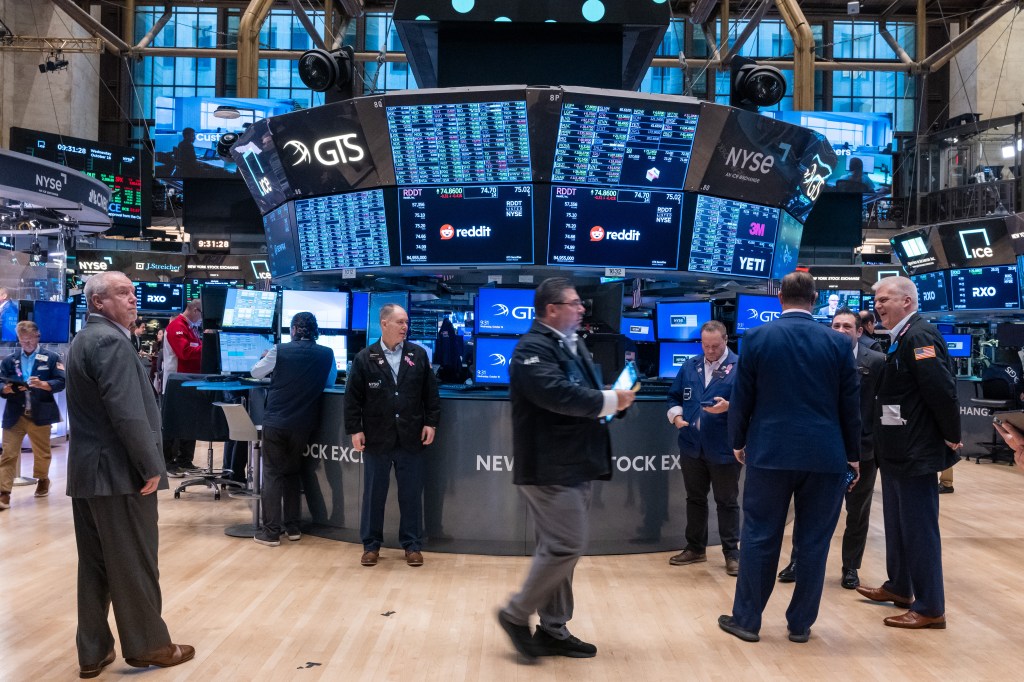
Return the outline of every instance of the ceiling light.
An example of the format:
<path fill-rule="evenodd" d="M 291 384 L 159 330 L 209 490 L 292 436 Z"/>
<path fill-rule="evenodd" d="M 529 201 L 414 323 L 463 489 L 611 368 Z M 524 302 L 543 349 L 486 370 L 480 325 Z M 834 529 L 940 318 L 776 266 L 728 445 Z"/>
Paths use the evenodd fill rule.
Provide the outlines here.
<path fill-rule="evenodd" d="M 238 119 L 241 115 L 239 111 L 236 107 L 225 105 L 219 105 L 212 115 L 217 118 L 226 119 Z"/>

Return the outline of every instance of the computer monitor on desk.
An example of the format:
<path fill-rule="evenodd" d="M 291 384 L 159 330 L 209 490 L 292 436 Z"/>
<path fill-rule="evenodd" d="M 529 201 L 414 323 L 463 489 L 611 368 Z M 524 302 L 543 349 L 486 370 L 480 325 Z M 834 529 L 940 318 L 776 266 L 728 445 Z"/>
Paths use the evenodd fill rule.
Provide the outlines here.
<path fill-rule="evenodd" d="M 251 370 L 261 358 L 264 352 L 270 349 L 274 344 L 268 334 L 220 332 L 219 337 L 220 363 L 220 373 L 242 376 L 250 376 Z"/>

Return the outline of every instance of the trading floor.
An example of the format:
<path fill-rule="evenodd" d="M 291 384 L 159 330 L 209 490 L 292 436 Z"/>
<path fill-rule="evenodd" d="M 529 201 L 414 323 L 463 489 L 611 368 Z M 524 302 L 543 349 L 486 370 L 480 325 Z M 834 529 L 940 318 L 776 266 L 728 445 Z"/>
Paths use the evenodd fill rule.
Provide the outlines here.
<path fill-rule="evenodd" d="M 1013 680 L 1024 670 L 1024 597 L 1019 589 L 1024 558 L 1024 475 L 1003 464 L 962 462 L 956 467 L 955 493 L 940 496 L 948 629 L 912 631 L 883 627 L 881 618 L 898 612 L 894 607 L 869 603 L 839 586 L 839 541 L 833 542 L 820 616 L 806 645 L 787 641 L 784 613 L 792 585 L 782 585 L 767 607 L 760 643 L 745 643 L 719 630 L 716 617 L 730 611 L 735 579 L 724 574 L 720 552 L 710 547 L 708 563 L 670 568 L 667 553 L 584 558 L 576 572 L 574 632 L 599 646 L 596 659 L 546 658 L 531 666 L 520 664 L 494 617 L 495 609 L 522 580 L 530 558 L 426 553 L 426 566 L 410 570 L 397 550 L 384 550 L 378 567 L 359 566 L 360 546 L 308 536 L 270 552 L 252 541 L 225 537 L 223 527 L 251 519 L 248 503 L 196 489 L 176 501 L 168 490 L 160 492 L 160 562 L 165 618 L 176 640 L 196 646 L 196 661 L 185 666 L 144 672 L 146 680 L 521 680 Z M 32 487 L 15 488 L 11 509 L 0 515 L 4 605 L 0 628 L 0 681 L 75 679 L 79 670 L 75 650 L 76 556 L 70 502 L 63 494 L 66 446 L 54 451 L 51 496 L 35 500 Z M 884 579 L 881 495 L 876 493 L 862 580 L 872 586 Z M 100 679 L 134 677 L 141 673 L 119 658 Z M 31 454 L 23 453 L 22 471 L 30 467 Z"/>

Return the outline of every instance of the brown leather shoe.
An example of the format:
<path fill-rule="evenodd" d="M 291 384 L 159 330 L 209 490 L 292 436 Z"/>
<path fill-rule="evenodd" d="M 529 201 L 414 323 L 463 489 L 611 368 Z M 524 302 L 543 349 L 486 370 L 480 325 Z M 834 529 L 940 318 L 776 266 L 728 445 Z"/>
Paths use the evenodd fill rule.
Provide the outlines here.
<path fill-rule="evenodd" d="M 47 478 L 42 478 L 37 480 L 37 486 L 34 495 L 36 497 L 43 497 L 48 496 L 49 492 L 50 484 L 50 480 Z"/>
<path fill-rule="evenodd" d="M 412 567 L 418 567 L 423 565 L 424 561 L 421 552 L 413 550 L 406 550 L 405 555 L 407 564 Z"/>
<path fill-rule="evenodd" d="M 880 602 L 893 602 L 895 606 L 900 608 L 909 609 L 913 599 L 896 595 L 890 592 L 883 587 L 871 588 L 860 586 L 856 588 L 858 593 L 870 600 Z"/>
<path fill-rule="evenodd" d="M 111 650 L 102 662 L 93 665 L 81 666 L 80 669 L 80 678 L 85 679 L 90 679 L 99 676 L 103 669 L 114 662 L 116 658 L 116 654 L 114 649 Z"/>
<path fill-rule="evenodd" d="M 936 617 L 928 617 L 913 611 L 909 611 L 898 616 L 887 617 L 883 621 L 886 626 L 908 629 L 946 629 L 946 620 L 944 615 Z"/>
<path fill-rule="evenodd" d="M 8 509 L 10 506 L 10 502 L 11 496 L 10 492 L 4 492 L 0 494 L 0 510 Z"/>
<path fill-rule="evenodd" d="M 363 552 L 361 559 L 361 566 L 376 566 L 379 558 L 379 552 L 377 551 L 368 550 Z"/>
<path fill-rule="evenodd" d="M 725 572 L 730 576 L 737 576 L 739 569 L 739 560 L 736 558 L 726 558 L 725 563 Z"/>
<path fill-rule="evenodd" d="M 195 648 L 189 645 L 180 645 L 171 643 L 160 649 L 140 657 L 124 659 L 130 666 L 141 668 L 152 666 L 164 668 L 178 665 L 192 659 L 195 654 Z"/>
<path fill-rule="evenodd" d="M 698 552 L 691 549 L 685 549 L 684 551 L 670 558 L 669 563 L 674 566 L 693 564 L 707 561 L 706 553 Z"/>

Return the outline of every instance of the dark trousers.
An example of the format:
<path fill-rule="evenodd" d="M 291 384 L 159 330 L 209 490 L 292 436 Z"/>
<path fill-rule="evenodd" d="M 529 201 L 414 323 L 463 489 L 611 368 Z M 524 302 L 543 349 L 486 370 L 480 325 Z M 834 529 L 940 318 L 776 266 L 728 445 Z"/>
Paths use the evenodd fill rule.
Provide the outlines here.
<path fill-rule="evenodd" d="M 264 426 L 262 437 L 262 479 L 261 498 L 264 535 L 275 539 L 284 531 L 298 529 L 300 519 L 302 454 L 310 436 L 305 430 L 287 430 Z"/>
<path fill-rule="evenodd" d="M 860 569 L 865 549 L 870 517 L 870 510 L 877 473 L 877 465 L 874 459 L 860 462 L 860 479 L 854 489 L 845 495 L 846 507 L 846 524 L 842 541 L 842 565 L 844 569 Z"/>
<path fill-rule="evenodd" d="M 724 555 L 728 558 L 738 558 L 739 552 L 740 514 L 738 499 L 739 481 L 742 465 L 735 461 L 728 464 L 713 464 L 702 458 L 695 458 L 682 454 L 680 460 L 686 494 L 686 549 L 704 553 L 708 543 L 708 530 L 709 510 L 708 495 L 712 490 L 717 507 L 718 527 Z"/>
<path fill-rule="evenodd" d="M 162 604 L 158 566 L 158 519 L 156 493 L 144 496 L 139 494 L 71 499 L 78 555 L 78 629 L 76 639 L 80 666 L 89 666 L 101 662 L 114 646 L 114 639 L 108 624 L 108 612 L 112 603 L 123 658 L 140 657 L 168 645 L 172 640 L 161 616 Z"/>
<path fill-rule="evenodd" d="M 939 523 L 939 500 L 935 474 L 907 477 L 882 473 L 883 512 L 886 542 L 886 563 L 888 579 L 883 586 L 893 594 L 915 599 L 910 609 L 929 617 L 937 617 L 945 613 Z"/>
<path fill-rule="evenodd" d="M 194 468 L 193 458 L 196 446 L 196 440 L 168 439 L 164 439 L 163 444 L 165 463 L 168 468 L 176 467 L 181 468 Z"/>
<path fill-rule="evenodd" d="M 744 517 L 740 546 L 740 566 L 732 615 L 739 626 L 755 632 L 759 631 L 763 611 L 773 590 L 790 500 L 795 504 L 794 544 L 800 551 L 794 590 L 786 615 L 790 633 L 806 633 L 817 617 L 823 585 L 828 549 L 840 513 L 843 496 L 842 486 L 844 474 L 768 469 L 747 466 L 742 508 Z"/>
<path fill-rule="evenodd" d="M 399 539 L 402 549 L 419 552 L 422 548 L 423 500 L 425 457 L 422 453 L 413 453 L 398 449 L 384 453 L 364 452 L 363 459 L 364 482 L 360 529 L 364 549 L 368 551 L 378 551 L 383 541 L 384 516 L 392 466 L 395 471 L 400 516 Z"/>

